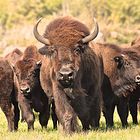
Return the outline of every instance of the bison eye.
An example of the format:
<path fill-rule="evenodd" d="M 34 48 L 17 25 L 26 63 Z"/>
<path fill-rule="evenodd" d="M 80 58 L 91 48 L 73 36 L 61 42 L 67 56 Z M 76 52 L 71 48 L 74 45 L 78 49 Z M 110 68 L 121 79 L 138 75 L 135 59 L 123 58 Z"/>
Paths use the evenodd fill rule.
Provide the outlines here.
<path fill-rule="evenodd" d="M 124 61 L 122 56 L 118 56 L 114 57 L 114 60 L 117 64 L 117 68 L 119 69 L 123 66 L 124 62 Z"/>
<path fill-rule="evenodd" d="M 80 48 L 76 48 L 74 51 L 75 54 L 78 55 L 82 52 L 81 51 Z"/>
<path fill-rule="evenodd" d="M 82 51 L 81 51 L 80 47 L 78 47 L 74 49 L 74 53 L 77 55 L 81 54 Z"/>

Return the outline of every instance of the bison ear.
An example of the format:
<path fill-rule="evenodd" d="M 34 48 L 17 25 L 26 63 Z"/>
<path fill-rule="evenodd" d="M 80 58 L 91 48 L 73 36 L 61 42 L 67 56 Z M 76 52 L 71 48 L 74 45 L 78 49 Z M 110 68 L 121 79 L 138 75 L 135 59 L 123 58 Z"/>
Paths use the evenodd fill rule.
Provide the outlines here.
<path fill-rule="evenodd" d="M 117 68 L 119 69 L 123 66 L 124 62 L 124 60 L 123 55 L 119 56 L 116 56 L 115 55 L 114 60 L 117 64 Z"/>
<path fill-rule="evenodd" d="M 43 47 L 38 50 L 38 52 L 41 53 L 39 54 L 46 55 L 48 51 L 48 47 L 46 46 Z"/>

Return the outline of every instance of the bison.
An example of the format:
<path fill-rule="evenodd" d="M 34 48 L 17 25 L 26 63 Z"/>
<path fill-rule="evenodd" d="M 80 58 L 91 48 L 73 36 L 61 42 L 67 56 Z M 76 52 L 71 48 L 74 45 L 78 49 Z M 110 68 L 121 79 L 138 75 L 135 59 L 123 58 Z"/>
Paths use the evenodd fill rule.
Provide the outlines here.
<path fill-rule="evenodd" d="M 18 94 L 18 100 L 22 113 L 23 119 L 27 122 L 28 126 L 28 130 L 33 129 L 34 129 L 34 123 L 35 117 L 33 112 L 33 108 L 36 112 L 39 112 L 39 121 L 42 127 L 47 127 L 48 120 L 50 115 L 50 106 L 48 97 L 46 95 L 41 87 L 39 77 L 40 77 L 39 73 L 40 75 L 41 58 L 40 54 L 38 52 L 37 48 L 34 46 L 28 46 L 25 51 L 21 59 L 15 63 L 14 69 L 17 77 L 19 93 Z"/>
<path fill-rule="evenodd" d="M 8 129 L 9 131 L 13 131 L 18 129 L 19 113 L 19 111 L 17 99 L 16 96 L 17 98 L 17 86 L 15 82 L 14 81 L 14 73 L 12 67 L 9 63 L 5 58 L 0 58 L 0 106 L 6 117 L 8 124 Z"/>
<path fill-rule="evenodd" d="M 122 126 L 127 126 L 128 106 L 129 97 L 125 97 L 136 88 L 137 84 L 139 84 L 140 80 L 140 68 L 139 64 L 140 64 L 139 56 L 140 56 L 137 52 L 130 48 L 120 48 L 119 46 L 111 44 L 94 44 L 93 42 L 92 46 L 94 51 L 98 54 L 98 53 L 102 55 L 103 59 L 104 67 L 104 74 L 105 72 L 104 81 L 102 86 L 103 96 L 103 102 L 104 100 L 103 110 L 106 120 L 107 126 L 113 126 L 113 115 L 115 106 L 117 105 L 117 109 L 122 122 Z"/>
<path fill-rule="evenodd" d="M 38 51 L 45 56 L 43 60 L 40 73 L 40 77 L 41 85 L 48 97 L 54 97 L 55 107 L 56 113 L 59 121 L 65 131 L 65 132 L 69 133 L 73 132 L 77 130 L 77 115 L 81 121 L 84 130 L 90 129 L 90 127 L 94 128 L 99 127 L 100 113 L 101 87 L 103 76 L 103 71 L 102 58 L 94 53 L 94 51 L 90 48 L 89 43 L 92 40 L 97 37 L 98 31 L 98 25 L 95 21 L 95 29 L 90 35 L 89 29 L 82 23 L 76 19 L 67 16 L 65 17 L 61 17 L 57 18 L 51 22 L 47 26 L 43 37 L 40 35 L 37 29 L 39 22 L 40 24 L 41 18 L 34 27 L 34 35 L 36 39 L 45 45 Z"/>

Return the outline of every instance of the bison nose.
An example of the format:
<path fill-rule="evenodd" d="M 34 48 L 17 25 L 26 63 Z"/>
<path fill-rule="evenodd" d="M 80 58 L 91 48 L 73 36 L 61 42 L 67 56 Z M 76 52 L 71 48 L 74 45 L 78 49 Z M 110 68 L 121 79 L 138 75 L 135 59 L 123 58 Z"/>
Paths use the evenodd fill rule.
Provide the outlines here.
<path fill-rule="evenodd" d="M 74 72 L 72 71 L 63 71 L 59 72 L 58 76 L 58 80 L 63 87 L 66 88 L 73 87 L 74 83 Z"/>
<path fill-rule="evenodd" d="M 22 87 L 19 89 L 23 92 L 28 93 L 30 92 L 30 88 L 28 87 Z"/>
<path fill-rule="evenodd" d="M 61 71 L 60 70 L 59 75 L 60 80 L 72 80 L 73 79 L 73 75 L 74 75 L 73 71 Z"/>
<path fill-rule="evenodd" d="M 135 78 L 135 82 L 139 84 L 140 84 L 140 75 L 137 75 Z"/>

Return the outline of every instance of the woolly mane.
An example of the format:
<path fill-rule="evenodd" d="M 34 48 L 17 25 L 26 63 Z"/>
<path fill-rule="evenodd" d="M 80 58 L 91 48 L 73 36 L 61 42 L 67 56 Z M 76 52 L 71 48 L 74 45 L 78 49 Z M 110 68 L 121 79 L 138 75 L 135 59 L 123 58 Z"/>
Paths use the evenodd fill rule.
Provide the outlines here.
<path fill-rule="evenodd" d="M 88 35 L 89 35 L 90 32 L 89 31 L 87 27 L 82 23 L 77 20 L 74 19 L 70 17 L 60 17 L 62 18 L 58 18 L 51 22 L 47 27 L 44 34 L 44 37 L 49 39 L 50 42 L 54 45 L 64 46 L 68 46 L 73 45 L 79 41 L 84 37 Z"/>
<path fill-rule="evenodd" d="M 38 57 L 38 51 L 36 47 L 37 46 L 29 46 L 29 48 L 28 46 L 24 52 L 23 59 L 28 59 L 32 58 L 33 59 L 37 59 Z"/>

